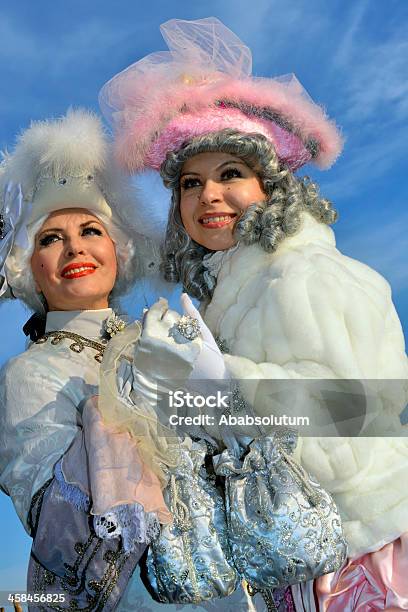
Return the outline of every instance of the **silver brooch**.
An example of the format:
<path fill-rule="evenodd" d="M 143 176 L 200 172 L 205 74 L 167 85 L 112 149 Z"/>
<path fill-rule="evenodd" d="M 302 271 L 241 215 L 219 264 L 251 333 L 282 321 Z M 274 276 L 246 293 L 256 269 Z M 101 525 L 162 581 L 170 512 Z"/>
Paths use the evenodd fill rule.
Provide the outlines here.
<path fill-rule="evenodd" d="M 199 321 L 195 318 L 188 315 L 183 315 L 176 324 L 176 329 L 182 336 L 188 340 L 193 340 L 200 335 L 200 326 Z"/>
<path fill-rule="evenodd" d="M 104 329 L 109 336 L 111 337 L 115 336 L 119 332 L 123 331 L 126 325 L 124 321 L 117 316 L 114 312 L 104 323 Z"/>

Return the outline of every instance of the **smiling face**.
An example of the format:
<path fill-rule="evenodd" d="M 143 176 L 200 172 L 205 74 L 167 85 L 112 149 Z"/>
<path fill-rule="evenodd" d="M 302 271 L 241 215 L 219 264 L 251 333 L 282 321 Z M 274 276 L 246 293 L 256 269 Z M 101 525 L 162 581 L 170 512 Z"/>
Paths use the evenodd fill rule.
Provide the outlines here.
<path fill-rule="evenodd" d="M 189 236 L 199 244 L 211 250 L 226 250 L 235 244 L 233 233 L 237 221 L 244 211 L 252 204 L 265 200 L 265 195 L 259 177 L 246 163 L 239 158 L 227 153 L 219 152 L 207 152 L 196 155 L 184 163 L 180 179 L 180 210 L 182 222 Z"/>
<path fill-rule="evenodd" d="M 115 283 L 117 272 L 117 264 L 115 246 L 101 221 L 86 209 L 73 208 L 60 210 L 50 214 L 35 238 L 35 246 L 31 261 L 31 266 L 38 292 L 42 292 L 47 301 L 49 311 L 58 310 L 82 310 L 107 308 L 109 295 Z"/>

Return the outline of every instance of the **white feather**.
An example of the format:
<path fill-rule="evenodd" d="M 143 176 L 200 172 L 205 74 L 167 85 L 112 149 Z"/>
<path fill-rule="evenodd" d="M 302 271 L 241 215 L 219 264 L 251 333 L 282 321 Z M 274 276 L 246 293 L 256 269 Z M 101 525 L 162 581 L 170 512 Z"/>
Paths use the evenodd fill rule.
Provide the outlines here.
<path fill-rule="evenodd" d="M 30 199 L 40 176 L 49 175 L 55 178 L 65 174 L 71 175 L 97 172 L 101 170 L 106 162 L 108 145 L 100 119 L 94 114 L 88 111 L 80 109 L 70 109 L 65 117 L 55 120 L 33 122 L 29 128 L 23 132 L 18 140 L 13 154 L 6 157 L 6 170 L 0 180 L 17 182 L 21 183 L 25 198 Z"/>
<path fill-rule="evenodd" d="M 171 198 L 171 191 L 164 187 L 162 180 L 158 172 L 153 170 L 148 170 L 132 177 L 132 183 L 139 195 L 139 202 L 134 214 L 137 228 L 157 244 L 162 244 L 165 235 Z"/>

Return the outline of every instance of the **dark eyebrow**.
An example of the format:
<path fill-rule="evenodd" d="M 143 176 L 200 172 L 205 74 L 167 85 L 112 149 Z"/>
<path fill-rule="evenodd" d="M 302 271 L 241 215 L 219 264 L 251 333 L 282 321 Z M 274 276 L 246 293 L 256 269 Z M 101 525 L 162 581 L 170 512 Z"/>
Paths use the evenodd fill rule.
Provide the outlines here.
<path fill-rule="evenodd" d="M 92 219 L 94 220 L 90 220 L 81 224 L 80 227 L 82 228 L 89 225 L 93 223 L 97 223 L 101 225 L 103 228 L 103 224 L 98 220 L 100 219 Z"/>
<path fill-rule="evenodd" d="M 231 159 L 224 162 L 223 162 L 218 166 L 214 169 L 218 170 L 225 166 L 230 164 L 234 164 L 247 165 L 244 161 L 240 160 Z M 185 172 L 180 175 L 180 178 L 187 175 L 190 176 L 200 176 L 200 173 L 194 172 Z"/>
<path fill-rule="evenodd" d="M 41 231 L 40 233 L 51 231 L 63 231 L 62 228 L 52 227 L 54 228 L 47 228 Z"/>
<path fill-rule="evenodd" d="M 238 160 L 233 159 L 229 160 L 228 160 L 220 164 L 216 169 L 218 170 L 227 165 L 231 164 L 247 165 L 242 160 Z"/>
<path fill-rule="evenodd" d="M 181 174 L 180 177 L 181 179 L 184 176 L 188 175 L 189 176 L 200 176 L 200 174 L 195 172 L 185 172 Z"/>
<path fill-rule="evenodd" d="M 42 235 L 49 232 L 64 232 L 63 228 L 54 227 L 52 228 L 47 228 L 41 231 L 37 236 L 37 238 L 38 238 Z M 92 219 L 80 224 L 80 228 L 83 228 L 91 224 L 96 223 L 100 224 L 103 227 L 101 222 L 97 219 Z"/>

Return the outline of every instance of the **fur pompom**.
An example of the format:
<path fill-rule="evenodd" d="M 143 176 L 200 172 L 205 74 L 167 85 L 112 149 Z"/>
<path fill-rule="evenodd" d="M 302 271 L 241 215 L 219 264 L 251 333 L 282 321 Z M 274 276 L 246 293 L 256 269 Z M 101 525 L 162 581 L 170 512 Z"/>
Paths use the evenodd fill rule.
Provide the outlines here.
<path fill-rule="evenodd" d="M 102 170 L 106 162 L 108 147 L 101 121 L 94 113 L 81 109 L 70 109 L 66 115 L 56 120 L 33 122 L 30 127 L 22 133 L 18 140 L 13 154 L 5 156 L 5 171 L 1 177 L 2 181 L 11 181 L 21 183 L 23 192 L 26 199 L 31 199 L 39 177 L 48 176 L 55 178 L 65 174 L 71 175 L 84 174 L 84 169 L 88 169 L 90 174 Z"/>

